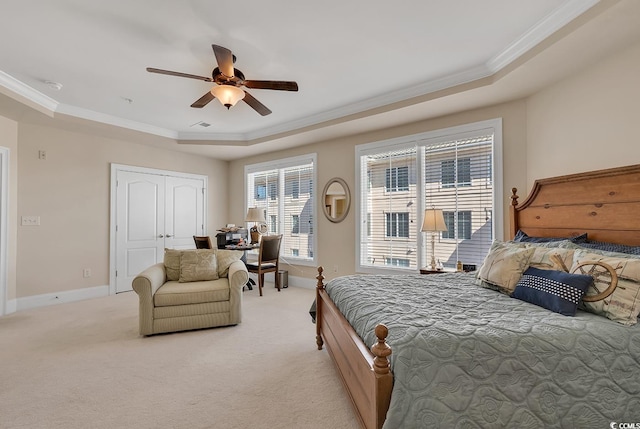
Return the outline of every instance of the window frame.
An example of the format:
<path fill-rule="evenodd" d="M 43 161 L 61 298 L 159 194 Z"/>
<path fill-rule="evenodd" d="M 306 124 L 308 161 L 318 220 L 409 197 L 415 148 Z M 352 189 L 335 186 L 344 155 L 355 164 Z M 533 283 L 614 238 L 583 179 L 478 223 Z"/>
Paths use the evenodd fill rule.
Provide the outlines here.
<path fill-rule="evenodd" d="M 311 181 L 309 189 L 311 196 L 308 201 L 311 206 L 310 223 L 308 236 L 313 237 L 309 246 L 309 258 L 296 257 L 291 255 L 283 255 L 292 265 L 317 266 L 318 262 L 317 258 L 318 236 L 315 232 L 317 230 L 317 201 L 318 197 L 317 190 L 317 153 L 310 153 L 310 154 L 245 165 L 244 170 L 244 213 L 246 213 L 249 207 L 249 175 L 274 170 L 278 170 L 278 182 L 276 196 L 275 200 L 278 200 L 278 213 L 277 215 L 278 231 L 285 231 L 285 213 L 286 195 L 284 183 L 285 169 L 292 168 L 303 165 L 312 164 Z M 248 252 L 248 259 L 251 260 L 257 259 L 257 252 Z M 266 199 L 271 201 L 271 194 L 267 188 Z M 269 233 L 272 235 L 270 217 L 267 221 L 269 228 Z M 285 247 L 285 239 L 284 235 L 281 248 Z M 299 233 L 290 235 L 297 237 L 303 234 Z M 300 201 L 297 197 L 294 201 Z"/>
<path fill-rule="evenodd" d="M 407 273 L 408 269 L 402 269 L 398 267 L 371 267 L 362 263 L 362 255 L 361 241 L 367 238 L 366 234 L 368 225 L 361 221 L 366 216 L 367 204 L 365 198 L 370 182 L 370 178 L 366 184 L 362 183 L 364 174 L 362 161 L 364 157 L 385 152 L 397 151 L 417 146 L 424 146 L 427 141 L 431 143 L 440 141 L 445 142 L 460 139 L 470 138 L 489 133 L 493 134 L 492 162 L 490 162 L 493 187 L 493 196 L 492 200 L 493 214 L 491 225 L 493 239 L 502 240 L 504 236 L 503 174 L 503 156 L 502 117 L 410 135 L 355 146 L 355 193 L 356 197 L 354 202 L 356 218 L 355 227 L 356 251 L 355 260 L 355 272 L 360 273 L 388 273 L 392 271 Z M 423 254 L 426 243 L 429 239 L 426 234 L 418 233 L 416 238 L 417 256 L 418 263 L 425 259 Z M 416 201 L 421 210 L 419 222 L 425 209 L 425 196 L 422 192 L 417 194 Z M 412 222 L 409 228 L 419 228 L 418 222 Z M 423 183 L 425 178 L 419 178 L 418 183 Z M 367 189 L 361 188 L 367 185 Z M 418 171 L 422 170 L 419 166 Z"/>

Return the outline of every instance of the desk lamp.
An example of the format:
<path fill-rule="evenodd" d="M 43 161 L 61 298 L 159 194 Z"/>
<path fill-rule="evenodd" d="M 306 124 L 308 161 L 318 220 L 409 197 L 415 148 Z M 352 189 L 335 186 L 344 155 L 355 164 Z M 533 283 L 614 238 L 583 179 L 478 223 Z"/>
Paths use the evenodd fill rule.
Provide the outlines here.
<path fill-rule="evenodd" d="M 420 231 L 431 233 L 431 263 L 430 270 L 436 270 L 435 247 L 435 235 L 440 232 L 447 231 L 447 228 L 444 220 L 443 211 L 440 209 L 431 208 L 433 209 L 426 209 L 424 215 L 424 220 Z"/>
<path fill-rule="evenodd" d="M 257 227 L 257 223 L 264 223 L 266 222 L 263 209 L 255 207 L 248 209 L 247 215 L 245 221 L 248 222 L 254 222 L 254 225 L 250 229 L 251 240 L 251 244 L 255 244 L 259 242 L 260 234 Z"/>

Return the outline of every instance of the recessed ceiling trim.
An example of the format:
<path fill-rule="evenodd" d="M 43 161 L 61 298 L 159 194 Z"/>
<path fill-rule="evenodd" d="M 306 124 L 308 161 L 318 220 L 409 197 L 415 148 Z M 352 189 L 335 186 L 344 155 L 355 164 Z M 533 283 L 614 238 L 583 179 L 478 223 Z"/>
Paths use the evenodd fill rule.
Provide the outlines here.
<path fill-rule="evenodd" d="M 79 118 L 128 129 L 145 133 L 173 139 L 178 139 L 178 134 L 176 131 L 165 129 L 158 127 L 105 114 L 60 103 L 55 113 L 63 114 Z"/>
<path fill-rule="evenodd" d="M 1 86 L 9 90 L 9 93 L 3 92 L 8 96 L 15 99 L 16 95 L 34 103 L 47 110 L 47 112 L 51 117 L 60 103 L 29 86 L 14 78 L 8 74 L 0 70 L 0 86 Z"/>
<path fill-rule="evenodd" d="M 536 46 L 545 39 L 588 10 L 601 1 L 599 0 L 570 0 L 561 6 L 531 28 L 507 47 L 507 48 L 491 59 L 486 64 L 492 73 L 496 73 Z"/>

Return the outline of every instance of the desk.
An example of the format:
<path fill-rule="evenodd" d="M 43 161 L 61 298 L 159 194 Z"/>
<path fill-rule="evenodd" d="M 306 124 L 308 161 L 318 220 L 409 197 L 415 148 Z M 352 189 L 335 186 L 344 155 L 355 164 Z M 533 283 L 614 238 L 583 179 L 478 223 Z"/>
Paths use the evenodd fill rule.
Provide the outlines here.
<path fill-rule="evenodd" d="M 224 248 L 228 250 L 239 250 L 243 251 L 243 255 L 241 259 L 246 265 L 246 251 L 254 249 L 258 249 L 260 247 L 259 243 L 250 244 L 246 244 L 238 245 L 225 245 Z M 246 285 L 249 290 L 252 290 L 256 282 L 252 279 L 250 277 Z"/>
<path fill-rule="evenodd" d="M 258 249 L 260 247 L 259 243 L 255 243 L 256 244 L 231 245 L 225 245 L 225 249 L 230 250 L 241 250 L 245 251 L 254 249 Z"/>

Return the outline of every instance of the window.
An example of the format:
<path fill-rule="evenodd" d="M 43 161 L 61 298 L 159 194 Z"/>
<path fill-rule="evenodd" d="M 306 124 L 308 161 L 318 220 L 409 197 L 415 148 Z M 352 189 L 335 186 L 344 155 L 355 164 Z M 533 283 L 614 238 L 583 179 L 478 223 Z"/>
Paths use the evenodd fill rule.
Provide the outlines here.
<path fill-rule="evenodd" d="M 254 198 L 257 200 L 261 200 L 266 199 L 266 185 L 262 184 L 257 184 L 255 187 L 255 194 Z"/>
<path fill-rule="evenodd" d="M 471 211 L 458 211 L 456 217 L 456 212 L 448 211 L 443 213 L 447 230 L 442 233 L 442 239 L 453 239 L 470 240 L 472 235 L 471 228 L 472 223 L 471 220 Z M 454 221 L 457 217 L 457 222 Z"/>
<path fill-rule="evenodd" d="M 292 215 L 292 226 L 291 233 L 294 234 L 299 234 L 299 215 Z"/>
<path fill-rule="evenodd" d="M 409 169 L 407 165 L 403 167 L 394 167 L 386 169 L 386 191 L 388 192 L 409 191 Z"/>
<path fill-rule="evenodd" d="M 461 158 L 459 159 L 447 160 L 441 161 L 441 181 L 443 187 L 464 186 L 471 186 L 471 158 Z"/>
<path fill-rule="evenodd" d="M 405 212 L 403 213 L 386 213 L 386 237 L 409 237 L 409 213 Z"/>
<path fill-rule="evenodd" d="M 400 267 L 409 267 L 410 262 L 409 259 L 393 258 L 385 258 L 385 265 L 388 265 Z"/>
<path fill-rule="evenodd" d="M 291 252 L 292 256 L 296 257 L 299 256 L 299 249 L 291 249 Z"/>
<path fill-rule="evenodd" d="M 433 207 L 443 210 L 448 230 L 436 236 L 435 256 L 446 266 L 454 266 L 457 261 L 480 265 L 496 234 L 501 240 L 502 210 L 494 211 L 495 205 L 502 206 L 502 184 L 497 178 L 501 177 L 502 128 L 501 119 L 496 119 L 356 146 L 357 172 L 357 234 L 358 240 L 356 269 L 360 272 L 375 272 L 377 268 L 409 269 L 415 270 L 426 265 L 431 257 L 431 237 L 420 231 L 424 209 Z"/>
<path fill-rule="evenodd" d="M 259 207 L 264 210 L 270 234 L 282 234 L 281 251 L 283 255 L 290 255 L 295 259 L 294 263 L 305 265 L 316 265 L 314 258 L 316 243 L 314 235 L 315 225 L 315 176 L 316 154 L 302 156 L 245 166 L 245 186 L 248 191 L 245 212 L 247 207 Z M 296 255 L 292 254 L 294 249 L 298 250 Z"/>

